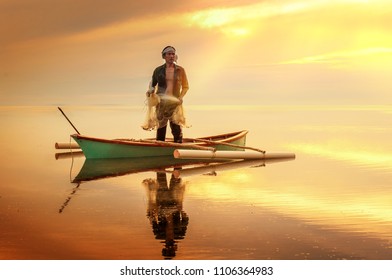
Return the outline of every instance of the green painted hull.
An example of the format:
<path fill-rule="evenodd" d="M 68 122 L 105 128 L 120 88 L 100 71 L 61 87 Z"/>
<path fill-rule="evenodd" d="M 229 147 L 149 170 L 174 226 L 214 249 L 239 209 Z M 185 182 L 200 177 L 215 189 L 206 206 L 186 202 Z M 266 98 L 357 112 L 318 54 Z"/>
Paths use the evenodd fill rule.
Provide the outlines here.
<path fill-rule="evenodd" d="M 96 180 L 120 176 L 137 173 L 152 171 L 163 171 L 169 168 L 177 168 L 181 169 L 186 166 L 200 165 L 201 164 L 204 166 L 210 163 L 223 162 L 226 161 L 208 160 L 190 160 L 174 159 L 173 156 L 164 156 L 162 157 L 153 157 L 131 158 L 117 158 L 95 159 L 86 159 L 80 171 L 73 181 L 77 183 L 79 182 Z"/>
<path fill-rule="evenodd" d="M 110 158 L 134 158 L 149 157 L 172 156 L 175 149 L 191 149 L 196 145 L 206 147 L 212 147 L 218 150 L 243 150 L 241 149 L 225 145 L 225 143 L 241 146 L 245 146 L 247 131 L 242 131 L 231 133 L 199 138 L 223 143 L 221 144 L 216 144 L 201 142 L 184 140 L 184 144 L 176 144 L 171 142 L 165 143 L 158 143 L 150 140 L 146 141 L 130 140 L 119 139 L 111 140 L 89 137 L 75 134 L 71 136 L 79 145 L 87 159 Z"/>

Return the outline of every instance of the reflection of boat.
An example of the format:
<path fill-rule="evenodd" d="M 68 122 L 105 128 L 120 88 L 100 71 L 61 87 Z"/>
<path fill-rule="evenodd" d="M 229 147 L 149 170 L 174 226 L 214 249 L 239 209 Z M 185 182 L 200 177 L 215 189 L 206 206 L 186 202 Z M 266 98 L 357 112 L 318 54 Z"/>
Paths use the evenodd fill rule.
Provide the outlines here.
<path fill-rule="evenodd" d="M 125 158 L 109 159 L 86 159 L 80 171 L 73 181 L 75 183 L 94 180 L 111 177 L 115 177 L 130 174 L 151 171 L 168 171 L 173 172 L 175 176 L 190 176 L 217 172 L 231 169 L 242 168 L 257 166 L 263 166 L 271 163 L 291 160 L 295 158 L 268 159 L 248 160 L 219 160 L 175 159 L 171 156 L 164 156 L 162 157 Z"/>
<path fill-rule="evenodd" d="M 152 157 L 130 158 L 95 159 L 86 159 L 81 169 L 78 174 L 74 179 L 73 182 L 77 182 L 88 181 L 111 177 L 115 177 L 135 173 L 154 171 L 160 171 L 171 168 L 180 168 L 191 165 L 204 164 L 210 163 L 215 161 L 187 160 L 183 160 L 175 159 L 171 156 L 163 156 L 159 157 Z"/>
<path fill-rule="evenodd" d="M 133 139 L 116 139 L 112 140 L 89 137 L 76 134 L 71 135 L 74 140 L 78 143 L 87 158 L 127 158 L 161 156 L 173 155 L 174 149 L 198 149 L 213 148 L 219 150 L 242 150 L 244 149 L 237 146 L 244 146 L 246 141 L 246 136 L 249 131 L 241 131 L 213 136 L 203 137 L 195 139 L 190 139 L 184 138 L 181 144 L 170 141 L 165 142 L 161 141 L 156 141 L 152 139 L 137 140 Z"/>
<path fill-rule="evenodd" d="M 208 164 L 197 166 L 193 166 L 189 168 L 177 169 L 173 171 L 174 177 L 185 177 L 198 175 L 205 174 L 217 174 L 217 172 L 226 171 L 235 169 L 244 168 L 260 167 L 265 166 L 268 164 L 287 161 L 296 159 L 294 157 L 286 157 L 288 158 L 269 159 L 233 160 Z"/>
<path fill-rule="evenodd" d="M 73 181 L 78 184 L 60 208 L 58 213 L 63 213 L 65 209 L 76 192 L 82 182 L 96 180 L 105 178 L 150 171 L 156 172 L 156 177 L 148 177 L 142 181 L 147 197 L 147 207 L 146 216 L 150 223 L 155 239 L 159 241 L 162 245 L 162 256 L 166 259 L 172 259 L 176 257 L 181 242 L 186 236 L 188 230 L 190 218 L 183 206 L 183 202 L 187 183 L 183 177 L 203 174 L 216 175 L 216 172 L 240 168 L 256 167 L 260 167 L 270 163 L 285 161 L 294 159 L 294 157 L 282 159 L 232 160 L 216 160 L 174 159 L 173 156 L 164 156 L 161 157 L 123 158 L 101 159 L 86 159 L 79 173 Z"/>
<path fill-rule="evenodd" d="M 75 152 L 71 151 L 73 152 L 65 152 L 59 153 L 55 153 L 55 158 L 56 160 L 61 159 L 73 158 L 78 157 L 84 156 L 83 152 L 79 151 L 73 151 Z"/>
<path fill-rule="evenodd" d="M 170 177 L 170 181 L 168 182 L 166 172 L 156 172 L 156 178 L 150 178 L 143 180 L 143 184 L 146 190 L 148 199 L 147 216 L 150 222 L 155 238 L 163 243 L 162 256 L 166 259 L 171 259 L 175 257 L 179 244 L 185 237 L 189 224 L 189 216 L 185 211 L 183 207 L 183 203 L 186 185 L 182 177 L 191 175 L 206 174 L 215 174 L 216 171 L 228 170 L 238 168 L 265 166 L 266 162 L 275 162 L 284 161 L 281 159 L 273 159 L 269 160 L 242 160 L 205 164 L 201 166 L 193 166 L 189 168 L 175 168 Z"/>

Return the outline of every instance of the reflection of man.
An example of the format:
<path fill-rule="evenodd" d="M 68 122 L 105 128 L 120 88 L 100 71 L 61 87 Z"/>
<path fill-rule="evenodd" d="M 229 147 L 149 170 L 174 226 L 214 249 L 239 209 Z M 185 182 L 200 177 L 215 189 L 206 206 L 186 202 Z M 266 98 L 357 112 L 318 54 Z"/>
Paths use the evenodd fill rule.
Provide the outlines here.
<path fill-rule="evenodd" d="M 162 51 L 162 57 L 166 63 L 156 68 L 153 73 L 149 91 L 146 93 L 149 95 L 156 91 L 156 92 L 160 97 L 160 102 L 157 107 L 157 118 L 159 123 L 157 133 L 156 140 L 165 141 L 167 125 L 168 121 L 169 121 L 172 133 L 174 138 L 174 142 L 182 143 L 182 130 L 181 125 L 178 121 L 174 120 L 174 114 L 179 104 L 182 104 L 182 101 L 189 88 L 187 77 L 184 68 L 176 64 L 177 57 L 175 48 L 171 46 L 167 46 Z"/>
<path fill-rule="evenodd" d="M 168 184 L 166 174 L 165 172 L 157 172 L 157 179 L 147 179 L 143 181 L 148 193 L 148 203 L 147 216 L 149 219 L 152 226 L 155 237 L 160 240 L 164 240 L 165 246 L 162 250 L 162 255 L 166 258 L 173 258 L 176 254 L 177 246 L 175 240 L 183 239 L 185 236 L 189 219 L 186 214 L 182 209 L 183 198 L 185 189 L 185 185 L 180 178 L 171 177 L 169 186 Z"/>

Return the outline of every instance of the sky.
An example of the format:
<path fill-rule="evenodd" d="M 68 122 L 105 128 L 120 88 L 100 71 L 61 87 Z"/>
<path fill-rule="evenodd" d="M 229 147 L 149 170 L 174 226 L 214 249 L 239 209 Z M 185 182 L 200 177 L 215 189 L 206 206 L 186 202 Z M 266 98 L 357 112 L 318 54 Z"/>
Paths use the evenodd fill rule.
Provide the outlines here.
<path fill-rule="evenodd" d="M 0 0 L 0 104 L 4 106 L 23 105 L 137 105 L 144 102 L 144 96 L 154 68 L 164 63 L 159 52 L 167 45 L 175 46 L 179 57 L 178 64 L 184 67 L 188 76 L 190 88 L 184 104 L 207 105 L 390 105 L 392 100 L 392 16 L 392 2 L 388 0 L 266 0 L 259 1 L 245 0 L 136 1 L 126 0 L 105 1 L 101 0 Z"/>

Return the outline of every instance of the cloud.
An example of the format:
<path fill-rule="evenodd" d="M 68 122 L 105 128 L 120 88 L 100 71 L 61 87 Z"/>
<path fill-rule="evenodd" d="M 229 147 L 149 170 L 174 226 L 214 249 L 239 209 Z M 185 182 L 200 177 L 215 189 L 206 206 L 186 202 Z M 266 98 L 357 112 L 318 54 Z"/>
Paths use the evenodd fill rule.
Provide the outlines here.
<path fill-rule="evenodd" d="M 239 21 L 250 20 L 269 17 L 303 10 L 311 4 L 307 3 L 295 3 L 277 4 L 265 3 L 263 2 L 249 5 L 226 8 L 216 8 L 198 11 L 197 11 L 188 15 L 190 24 L 197 25 L 202 28 L 208 28 L 219 27 L 234 23 Z"/>
<path fill-rule="evenodd" d="M 310 4 L 305 2 L 280 4 L 265 2 L 260 3 L 224 8 L 214 8 L 196 11 L 186 15 L 186 21 L 191 26 L 196 26 L 203 29 L 213 29 L 217 28 L 223 33 L 231 35 L 239 35 L 241 36 L 250 34 L 250 27 L 248 23 L 262 19 L 284 14 L 302 11 L 309 7 Z"/>
<path fill-rule="evenodd" d="M 35 96 L 42 95 L 58 100 L 63 93 L 71 92 L 75 97 L 98 93 L 110 97 L 112 93 L 137 93 L 144 91 L 152 69 L 161 62 L 160 51 L 164 45 L 174 44 L 179 52 L 180 64 L 186 67 L 191 82 L 191 88 L 201 100 L 215 90 L 226 94 L 230 92 L 237 103 L 238 92 L 257 92 L 259 88 L 283 96 L 305 95 L 313 91 L 330 96 L 331 88 L 323 91 L 318 88 L 321 83 L 337 87 L 336 78 L 342 73 L 324 65 L 343 65 L 356 66 L 364 61 L 373 62 L 372 72 L 366 63 L 366 73 L 373 74 L 377 70 L 376 84 L 385 92 L 387 83 L 380 82 L 380 66 L 385 64 L 383 57 L 391 57 L 390 20 L 388 15 L 392 5 L 372 5 L 384 1 L 376 0 L 368 5 L 366 1 L 277 0 L 259 1 L 218 0 L 212 2 L 205 0 L 176 2 L 169 0 L 163 4 L 148 0 L 142 2 L 121 0 L 110 2 L 98 0 L 77 1 L 73 0 L 45 0 L 0 0 L 0 62 L 0 94 L 5 100 L 17 99 L 17 95 Z M 390 59 L 388 68 L 382 68 L 386 74 L 392 66 Z M 357 87 L 353 77 L 350 89 Z M 360 90 L 369 89 L 361 85 Z M 373 91 L 369 96 L 373 98 Z"/>
<path fill-rule="evenodd" d="M 100 0 L 64 0 L 60 1 L 42 0 L 26 0 L 18 1 L 2 0 L 0 4 L 0 32 L 2 36 L 0 43 L 12 42 L 44 37 L 57 36 L 95 28 L 99 26 L 107 25 L 128 19 L 151 15 L 160 11 L 160 7 L 153 0 L 136 1 L 118 0 L 109 2 Z M 175 2 L 168 0 L 170 5 Z"/>
<path fill-rule="evenodd" d="M 201 10 L 190 13 L 187 16 L 187 20 L 190 25 L 197 26 L 204 29 L 221 28 L 222 31 L 227 33 L 228 26 L 238 26 L 235 28 L 243 30 L 246 28 L 240 24 L 252 21 L 270 18 L 285 15 L 296 14 L 338 5 L 353 4 L 367 4 L 370 2 L 366 0 L 341 0 L 337 1 L 331 0 L 304 0 L 302 1 L 270 1 L 258 2 L 246 5 L 241 5 L 233 7 L 220 7 Z"/>
<path fill-rule="evenodd" d="M 147 19 L 155 14 L 164 14 L 155 2 L 150 0 L 142 1 L 117 0 L 112 2 L 97 0 L 86 0 L 82 1 L 74 0 L 22 0 L 20 1 L 0 0 L 0 43 L 0 47 L 8 46 L 10 49 L 16 45 L 22 45 L 28 41 L 46 41 L 52 38 L 58 38 L 74 36 L 78 34 L 87 34 L 91 32 L 112 26 L 117 26 L 124 22 L 128 22 L 132 20 L 137 22 L 141 19 Z M 168 0 L 169 4 L 174 1 Z"/>
<path fill-rule="evenodd" d="M 213 6 L 227 7 L 241 3 L 247 3 L 247 1 L 231 1 L 217 0 L 212 3 L 209 1 L 187 1 L 167 0 L 163 2 L 152 0 L 135 1 L 133 0 L 117 0 L 113 1 L 99 0 L 27 0 L 0 0 L 0 47 L 6 45 L 21 41 L 54 36 L 59 36 L 82 32 L 122 22 L 126 22 L 130 20 L 138 20 L 144 17 L 161 17 L 165 15 L 169 15 L 173 16 L 181 12 L 198 10 Z"/>

